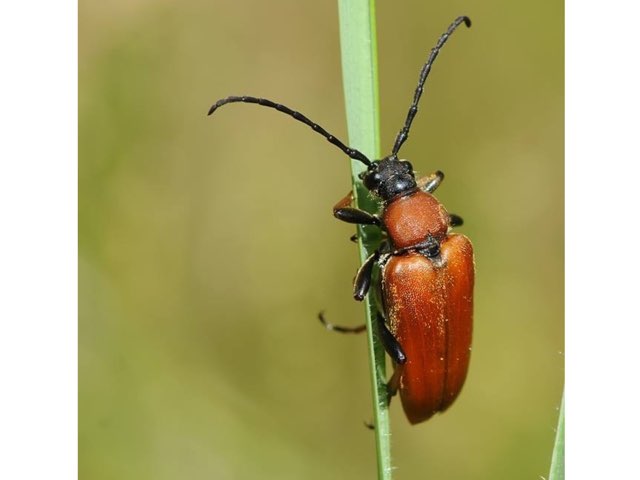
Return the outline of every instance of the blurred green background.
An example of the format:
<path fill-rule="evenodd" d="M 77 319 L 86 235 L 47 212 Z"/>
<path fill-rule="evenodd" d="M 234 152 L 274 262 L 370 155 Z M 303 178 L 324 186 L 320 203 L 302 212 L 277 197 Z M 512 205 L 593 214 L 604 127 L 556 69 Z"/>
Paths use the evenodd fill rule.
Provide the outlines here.
<path fill-rule="evenodd" d="M 276 112 L 248 105 L 228 106 L 209 119 L 205 114 L 212 101 L 231 94 L 251 94 L 276 99 L 303 112 L 346 140 L 336 2 L 215 1 L 83 0 L 79 7 L 80 35 L 80 218 L 79 421 L 80 475 L 83 479 L 136 479 L 375 478 L 374 436 L 362 424 L 371 417 L 365 337 L 344 337 L 322 330 L 315 316 L 323 308 L 335 323 L 360 324 L 364 309 L 351 298 L 351 281 L 357 265 L 356 246 L 347 240 L 355 229 L 332 218 L 331 207 L 351 187 L 346 157 L 307 128 Z M 403 154 L 423 174 L 440 168 L 448 176 L 437 194 L 449 210 L 465 217 L 463 231 L 475 242 L 477 270 L 474 347 L 468 380 L 459 399 L 446 414 L 411 428 L 397 401 L 391 406 L 395 479 L 536 479 L 547 475 L 564 375 L 563 284 L 563 33 L 564 10 L 562 1 L 380 2 L 377 6 L 383 151 L 388 151 L 405 117 L 420 68 L 433 44 L 455 16 L 467 13 L 475 24 L 456 33 L 437 61 Z"/>

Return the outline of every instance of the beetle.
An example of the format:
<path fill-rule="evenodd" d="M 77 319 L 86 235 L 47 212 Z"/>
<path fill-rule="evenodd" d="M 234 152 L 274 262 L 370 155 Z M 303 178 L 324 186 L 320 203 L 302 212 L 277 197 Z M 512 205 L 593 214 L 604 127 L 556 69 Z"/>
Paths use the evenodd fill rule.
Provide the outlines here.
<path fill-rule="evenodd" d="M 234 103 L 251 103 L 277 110 L 307 125 L 349 156 L 368 167 L 359 175 L 364 185 L 380 202 L 380 214 L 374 214 L 354 207 L 351 192 L 334 206 L 333 213 L 336 218 L 350 224 L 378 226 L 384 234 L 384 239 L 358 270 L 354 282 L 354 298 L 361 302 L 371 289 L 374 294 L 374 303 L 378 305 L 377 324 L 382 344 L 392 360 L 394 371 L 387 385 L 388 400 L 399 391 L 404 411 L 410 423 L 419 423 L 448 408 L 459 394 L 467 375 L 471 346 L 475 265 L 472 244 L 466 236 L 452 232 L 452 228 L 463 224 L 462 218 L 448 212 L 433 194 L 445 177 L 441 170 L 417 180 L 411 162 L 398 158 L 398 153 L 408 136 L 426 80 L 441 49 L 459 25 L 472 26 L 469 17 L 459 16 L 440 37 L 421 70 L 417 87 L 403 127 L 397 135 L 391 153 L 382 159 L 372 161 L 359 151 L 350 147 L 302 114 L 283 105 L 267 99 L 248 96 L 231 96 L 218 100 L 208 111 L 209 116 L 223 105 Z M 320 313 L 320 319 L 328 328 L 345 333 L 362 332 L 364 327 L 342 327 L 329 324 Z"/>

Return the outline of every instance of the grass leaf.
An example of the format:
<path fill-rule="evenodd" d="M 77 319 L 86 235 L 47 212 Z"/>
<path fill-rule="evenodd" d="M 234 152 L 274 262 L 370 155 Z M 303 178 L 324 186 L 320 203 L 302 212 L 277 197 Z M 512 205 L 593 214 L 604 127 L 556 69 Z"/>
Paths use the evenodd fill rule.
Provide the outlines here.
<path fill-rule="evenodd" d="M 549 480 L 564 480 L 564 404 L 564 393 L 563 395 L 561 403 L 554 447 L 552 456 Z"/>
<path fill-rule="evenodd" d="M 340 35 L 343 79 L 350 146 L 359 150 L 372 160 L 380 157 L 379 125 L 379 112 L 375 7 L 375 0 L 339 0 Z M 378 478 L 382 480 L 391 479 L 390 433 L 386 393 L 385 353 L 378 334 L 375 322 L 375 307 L 367 297 L 365 303 L 374 412 L 374 418 L 378 471 Z M 361 162 L 351 161 L 355 203 L 359 208 L 372 212 L 377 211 L 377 205 L 363 186 L 357 175 L 366 168 Z M 379 229 L 358 227 L 361 262 L 365 260 L 380 243 Z"/>

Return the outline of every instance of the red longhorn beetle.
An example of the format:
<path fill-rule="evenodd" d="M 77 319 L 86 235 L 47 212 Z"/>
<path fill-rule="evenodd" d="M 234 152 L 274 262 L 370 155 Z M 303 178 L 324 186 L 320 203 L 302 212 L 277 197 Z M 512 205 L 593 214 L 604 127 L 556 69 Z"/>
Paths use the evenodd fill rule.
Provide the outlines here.
<path fill-rule="evenodd" d="M 440 171 L 417 181 L 411 162 L 398 159 L 398 152 L 408 136 L 427 77 L 440 50 L 461 22 L 470 28 L 471 20 L 463 15 L 456 19 L 439 39 L 421 70 L 418 85 L 404 125 L 396 138 L 391 154 L 384 158 L 372 161 L 359 151 L 351 148 L 300 113 L 285 106 L 266 99 L 247 96 L 231 96 L 218 101 L 209 109 L 209 115 L 224 105 L 237 102 L 252 103 L 278 110 L 309 126 L 350 157 L 368 166 L 360 176 L 366 188 L 380 199 L 382 208 L 380 216 L 353 207 L 351 192 L 333 208 L 334 217 L 348 223 L 379 226 L 386 234 L 386 238 L 358 270 L 354 284 L 354 297 L 361 302 L 371 287 L 374 264 L 380 268 L 380 279 L 374 283 L 379 308 L 377 319 L 381 340 L 394 365 L 394 372 L 388 383 L 389 400 L 399 389 L 403 407 L 409 421 L 413 424 L 428 420 L 434 413 L 446 410 L 459 394 L 467 374 L 471 347 L 474 273 L 474 261 L 472 245 L 465 235 L 451 233 L 451 228 L 462 224 L 462 218 L 446 211 L 444 207 L 432 194 L 445 177 Z M 326 323 L 321 314 L 320 318 L 329 328 L 342 332 L 361 332 L 365 326 L 351 328 L 335 326 Z"/>

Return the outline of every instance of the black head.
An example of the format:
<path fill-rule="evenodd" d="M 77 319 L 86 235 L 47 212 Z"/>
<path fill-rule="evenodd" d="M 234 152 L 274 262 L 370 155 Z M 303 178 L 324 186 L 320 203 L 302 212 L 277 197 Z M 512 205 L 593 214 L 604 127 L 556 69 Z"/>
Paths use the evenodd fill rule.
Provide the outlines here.
<path fill-rule="evenodd" d="M 411 163 L 405 160 L 399 160 L 395 157 L 388 157 L 375 161 L 369 165 L 367 170 L 360 175 L 366 188 L 384 200 L 388 201 L 400 196 L 413 192 L 417 187 L 414 172 Z"/>

